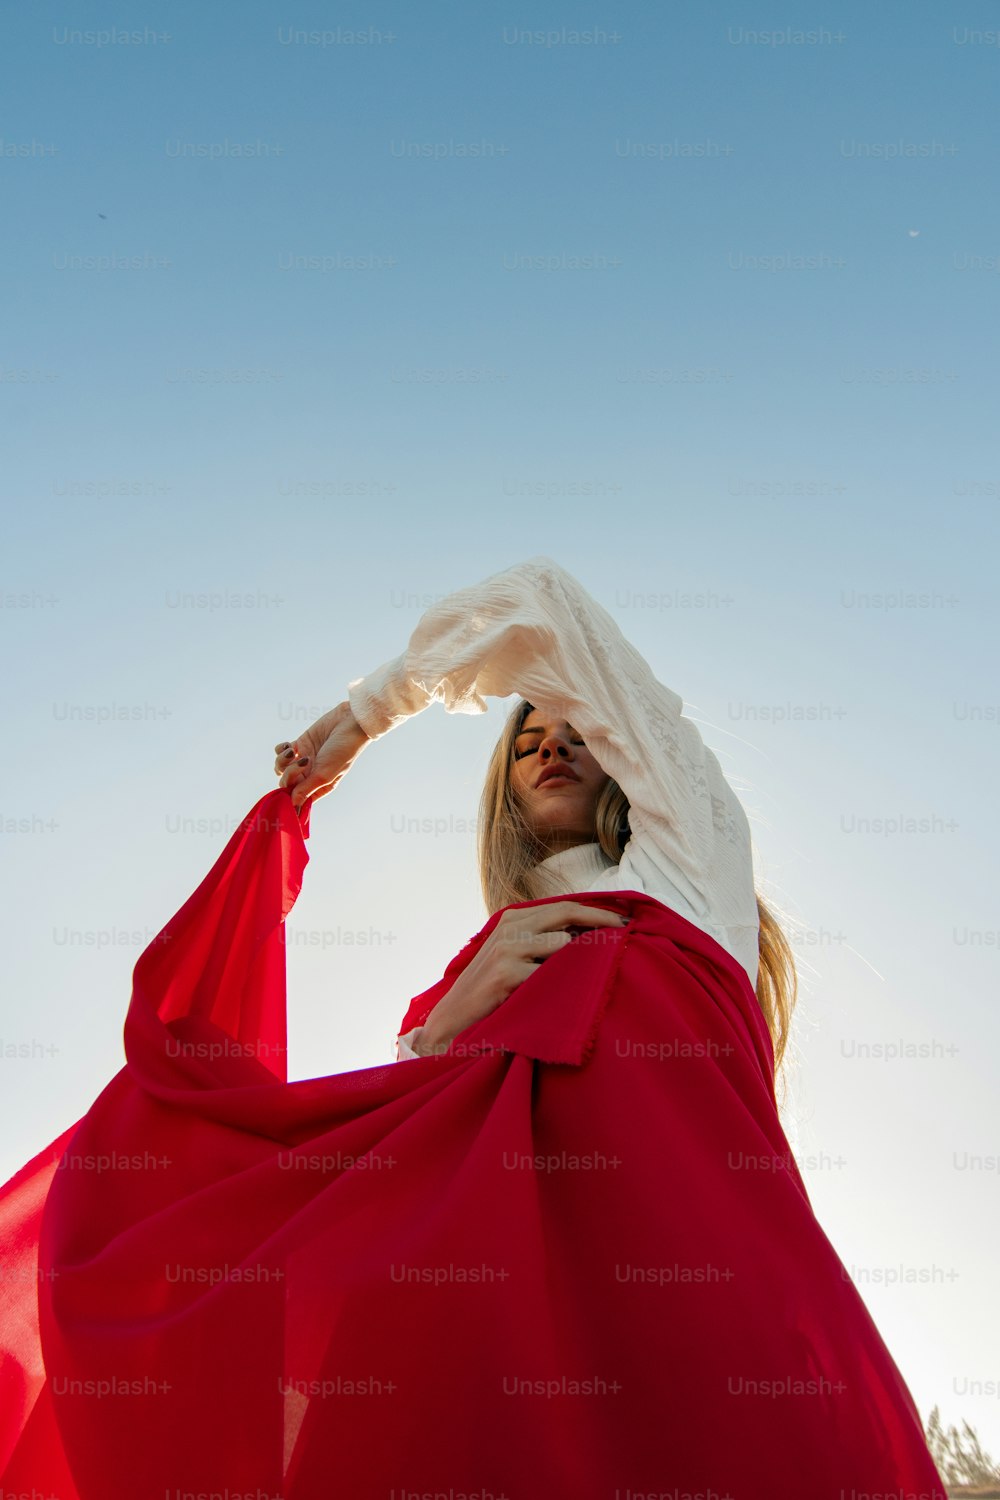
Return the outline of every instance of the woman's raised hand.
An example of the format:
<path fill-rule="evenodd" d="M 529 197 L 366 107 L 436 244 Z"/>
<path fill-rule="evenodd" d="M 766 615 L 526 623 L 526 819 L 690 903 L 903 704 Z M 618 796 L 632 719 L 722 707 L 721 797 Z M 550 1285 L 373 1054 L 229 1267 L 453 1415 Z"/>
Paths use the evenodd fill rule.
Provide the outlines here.
<path fill-rule="evenodd" d="M 280 778 L 280 787 L 290 789 L 294 808 L 298 811 L 305 801 L 325 795 L 340 781 L 365 746 L 372 741 L 355 718 L 349 702 L 345 700 L 323 715 L 298 738 L 275 746 L 275 772 Z"/>
<path fill-rule="evenodd" d="M 445 1051 L 453 1037 L 496 1009 L 518 985 L 534 972 L 537 964 L 572 941 L 571 928 L 610 927 L 620 929 L 628 923 L 618 912 L 567 900 L 540 905 L 505 909 L 477 953 L 434 1008 L 423 1027 L 415 1049 L 421 1056 Z"/>

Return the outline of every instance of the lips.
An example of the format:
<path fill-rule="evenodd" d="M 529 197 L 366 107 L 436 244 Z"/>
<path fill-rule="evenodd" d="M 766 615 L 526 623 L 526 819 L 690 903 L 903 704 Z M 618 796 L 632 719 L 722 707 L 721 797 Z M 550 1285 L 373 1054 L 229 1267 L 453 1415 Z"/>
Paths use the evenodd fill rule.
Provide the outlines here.
<path fill-rule="evenodd" d="M 539 787 L 545 782 L 556 777 L 563 777 L 569 780 L 576 781 L 580 779 L 568 766 L 554 765 L 544 769 L 540 775 L 535 785 Z"/>

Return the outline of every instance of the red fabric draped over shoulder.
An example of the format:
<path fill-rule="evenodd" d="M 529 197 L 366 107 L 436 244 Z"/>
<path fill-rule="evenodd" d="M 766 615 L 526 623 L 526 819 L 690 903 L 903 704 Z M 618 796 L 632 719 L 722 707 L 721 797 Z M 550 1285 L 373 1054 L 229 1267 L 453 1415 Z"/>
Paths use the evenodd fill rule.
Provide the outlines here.
<path fill-rule="evenodd" d="M 748 1500 L 839 1500 L 843 1491 L 908 1489 L 946 1500 L 909 1391 L 812 1210 L 777 1116 L 770 1037 L 745 972 L 713 939 L 655 900 L 631 891 L 581 896 L 630 916 L 626 929 L 581 931 L 443 1055 L 287 1083 L 283 922 L 301 889 L 308 824 L 280 788 L 259 800 L 199 887 L 138 960 L 125 1028 L 126 1064 L 83 1117 L 1 1189 L 0 1477 L 4 1493 L 35 1489 L 66 1500 L 171 1500 L 186 1493 L 379 1500 L 426 1492 L 529 1499 L 679 1488 Z M 496 926 L 496 913 L 450 963 L 440 981 L 412 1001 L 399 1030 L 419 1025 Z"/>

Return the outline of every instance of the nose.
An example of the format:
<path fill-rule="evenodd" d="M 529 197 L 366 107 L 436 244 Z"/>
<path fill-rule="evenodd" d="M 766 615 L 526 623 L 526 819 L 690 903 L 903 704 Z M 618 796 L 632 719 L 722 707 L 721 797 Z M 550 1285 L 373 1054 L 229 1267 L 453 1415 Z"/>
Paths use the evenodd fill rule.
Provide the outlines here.
<path fill-rule="evenodd" d="M 571 748 L 568 741 L 563 736 L 553 733 L 542 737 L 538 752 L 540 763 L 545 764 L 554 756 L 572 759 Z"/>

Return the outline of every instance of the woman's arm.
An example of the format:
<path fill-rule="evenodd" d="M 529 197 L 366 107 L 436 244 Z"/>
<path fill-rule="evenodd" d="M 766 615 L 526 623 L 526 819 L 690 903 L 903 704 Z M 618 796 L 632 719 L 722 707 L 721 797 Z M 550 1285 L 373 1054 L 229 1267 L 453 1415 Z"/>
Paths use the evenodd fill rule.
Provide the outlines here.
<path fill-rule="evenodd" d="M 750 832 L 744 810 L 695 724 L 682 715 L 682 698 L 655 677 L 643 657 L 624 637 L 616 622 L 574 577 L 547 556 L 537 556 L 446 597 L 425 611 L 402 654 L 347 687 L 354 718 L 374 740 L 438 700 L 448 712 L 486 712 L 488 697 L 520 694 L 539 709 L 574 724 L 603 770 L 621 785 L 630 803 L 631 844 L 644 850 L 700 914 L 713 916 L 720 925 L 757 925 Z"/>

